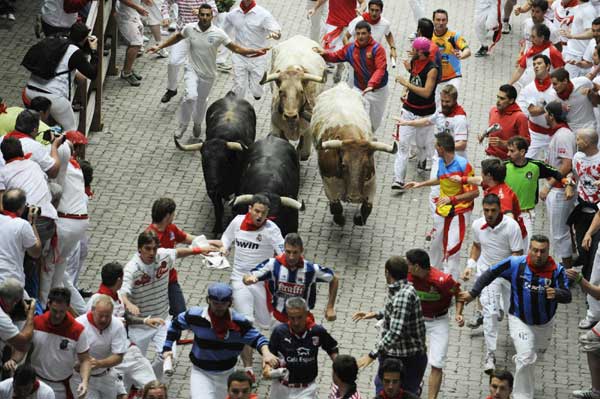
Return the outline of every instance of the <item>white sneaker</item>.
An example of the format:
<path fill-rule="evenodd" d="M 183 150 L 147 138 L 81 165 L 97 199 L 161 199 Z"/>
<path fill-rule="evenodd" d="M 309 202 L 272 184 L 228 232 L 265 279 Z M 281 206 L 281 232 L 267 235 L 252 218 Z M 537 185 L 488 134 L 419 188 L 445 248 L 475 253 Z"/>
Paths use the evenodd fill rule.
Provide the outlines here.
<path fill-rule="evenodd" d="M 586 317 L 579 322 L 578 327 L 580 329 L 581 329 L 585 330 L 590 329 L 596 325 L 597 321 L 595 321 L 591 320 Z"/>
<path fill-rule="evenodd" d="M 14 20 L 16 19 L 14 14 L 10 13 L 9 12 L 7 16 L 8 20 L 12 21 L 16 21 Z"/>
<path fill-rule="evenodd" d="M 596 392 L 592 389 L 588 389 L 590 390 L 576 390 L 572 392 L 573 397 L 580 399 L 600 399 L 600 393 Z"/>
<path fill-rule="evenodd" d="M 489 351 L 486 355 L 484 362 L 484 366 L 483 369 L 486 374 L 490 374 L 495 368 L 496 361 L 494 353 L 490 352 Z"/>
<path fill-rule="evenodd" d="M 169 54 L 167 50 L 163 48 L 156 52 L 159 58 L 166 58 L 170 55 Z"/>

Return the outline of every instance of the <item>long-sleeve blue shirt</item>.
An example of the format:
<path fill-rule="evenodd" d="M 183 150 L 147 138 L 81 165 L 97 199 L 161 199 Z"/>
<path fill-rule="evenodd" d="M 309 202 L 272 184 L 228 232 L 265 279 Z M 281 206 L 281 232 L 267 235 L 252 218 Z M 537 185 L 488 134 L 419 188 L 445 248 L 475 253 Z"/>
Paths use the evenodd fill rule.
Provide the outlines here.
<path fill-rule="evenodd" d="M 170 324 L 162 352 L 171 351 L 173 343 L 179 339 L 183 330 L 191 330 L 194 334 L 193 346 L 189 356 L 191 361 L 195 366 L 208 371 L 221 371 L 228 370 L 234 367 L 245 344 L 259 349 L 270 342 L 242 315 L 230 309 L 230 316 L 235 328 L 229 328 L 223 339 L 218 338 L 213 330 L 207 307 L 192 307 L 185 312 L 180 313 Z"/>

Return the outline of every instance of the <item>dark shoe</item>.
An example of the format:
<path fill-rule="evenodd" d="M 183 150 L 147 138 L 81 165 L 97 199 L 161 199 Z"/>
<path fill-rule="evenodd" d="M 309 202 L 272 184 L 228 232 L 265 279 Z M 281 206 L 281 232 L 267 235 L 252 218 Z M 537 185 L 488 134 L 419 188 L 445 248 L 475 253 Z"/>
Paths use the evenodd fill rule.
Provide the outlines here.
<path fill-rule="evenodd" d="M 476 52 L 474 56 L 477 57 L 483 57 L 488 56 L 488 47 L 486 46 L 481 46 L 479 50 Z"/>
<path fill-rule="evenodd" d="M 254 99 L 258 101 L 263 97 L 258 96 L 260 97 L 254 96 Z"/>
<path fill-rule="evenodd" d="M 79 289 L 78 291 L 82 298 L 88 298 L 92 296 L 93 296 L 94 293 L 90 291 L 83 289 Z"/>
<path fill-rule="evenodd" d="M 502 26 L 502 34 L 510 34 L 512 29 L 511 24 L 507 21 L 503 21 Z"/>
<path fill-rule="evenodd" d="M 406 190 L 405 185 L 404 183 L 396 181 L 394 181 L 391 186 L 391 189 L 401 193 L 405 191 Z"/>
<path fill-rule="evenodd" d="M 131 74 L 139 81 L 143 80 L 143 77 L 136 72 L 137 71 L 132 70 Z"/>
<path fill-rule="evenodd" d="M 162 96 L 161 101 L 163 103 L 168 103 L 171 99 L 173 97 L 176 95 L 177 95 L 177 90 L 171 90 L 167 89 L 166 93 Z"/>
<path fill-rule="evenodd" d="M 132 86 L 137 87 L 141 85 L 141 83 L 136 79 L 132 73 L 125 75 L 122 71 L 121 74 L 120 78 L 124 80 Z"/>

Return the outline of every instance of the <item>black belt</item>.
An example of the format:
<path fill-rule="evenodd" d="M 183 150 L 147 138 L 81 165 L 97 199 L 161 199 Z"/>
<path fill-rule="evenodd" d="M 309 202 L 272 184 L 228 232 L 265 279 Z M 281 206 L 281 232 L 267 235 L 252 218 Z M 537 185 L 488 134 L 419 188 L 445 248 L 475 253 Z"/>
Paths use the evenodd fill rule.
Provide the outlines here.
<path fill-rule="evenodd" d="M 281 381 L 281 384 L 289 388 L 305 388 L 311 385 L 314 381 L 313 382 L 305 383 L 290 383 L 286 381 Z"/>
<path fill-rule="evenodd" d="M 437 319 L 443 317 L 447 315 L 448 311 L 447 310 L 444 312 L 430 317 L 424 316 L 424 319 L 431 319 L 429 320 Z"/>
<path fill-rule="evenodd" d="M 42 89 L 36 87 L 31 85 L 27 85 L 26 87 L 31 90 L 36 91 L 47 94 L 54 94 L 46 90 Z"/>

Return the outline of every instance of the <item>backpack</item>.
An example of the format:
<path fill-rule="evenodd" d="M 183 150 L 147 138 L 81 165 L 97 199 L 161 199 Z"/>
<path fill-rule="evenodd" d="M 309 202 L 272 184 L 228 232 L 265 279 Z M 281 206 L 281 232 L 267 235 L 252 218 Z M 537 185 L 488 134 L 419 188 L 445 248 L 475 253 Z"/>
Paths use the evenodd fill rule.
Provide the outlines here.
<path fill-rule="evenodd" d="M 58 75 L 62 74 L 69 73 L 69 70 L 57 72 L 56 70 L 70 43 L 68 39 L 61 37 L 47 37 L 31 47 L 25 55 L 21 64 L 34 75 L 43 79 L 48 80 L 53 78 Z"/>

